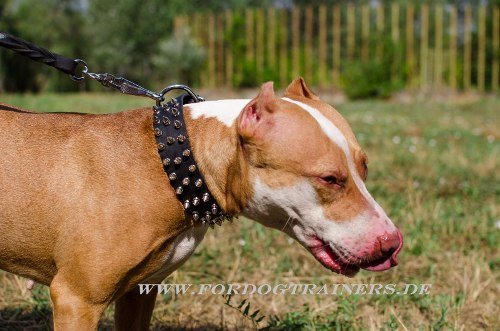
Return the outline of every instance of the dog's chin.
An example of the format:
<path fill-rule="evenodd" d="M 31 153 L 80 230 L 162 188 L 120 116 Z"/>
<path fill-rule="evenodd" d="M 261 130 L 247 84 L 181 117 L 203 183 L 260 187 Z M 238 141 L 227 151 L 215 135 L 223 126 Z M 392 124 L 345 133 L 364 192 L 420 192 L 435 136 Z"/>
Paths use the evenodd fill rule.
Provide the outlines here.
<path fill-rule="evenodd" d="M 308 248 L 312 254 L 323 266 L 332 271 L 345 276 L 349 277 L 353 277 L 357 274 L 361 267 L 343 262 L 340 258 L 332 249 L 328 244 L 324 243 L 324 244 L 316 246 L 316 245 Z"/>

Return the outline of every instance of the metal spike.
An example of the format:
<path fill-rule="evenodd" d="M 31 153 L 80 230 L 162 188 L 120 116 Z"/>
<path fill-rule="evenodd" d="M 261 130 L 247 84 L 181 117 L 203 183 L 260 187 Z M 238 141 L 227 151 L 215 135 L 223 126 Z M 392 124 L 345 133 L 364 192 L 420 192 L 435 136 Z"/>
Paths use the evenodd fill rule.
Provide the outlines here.
<path fill-rule="evenodd" d="M 216 215 L 218 211 L 217 205 L 215 204 L 214 203 L 211 207 L 211 211 L 213 215 Z"/>
<path fill-rule="evenodd" d="M 159 112 L 161 108 L 162 107 L 157 106 L 153 106 L 154 111 L 155 113 L 159 113 Z"/>
<path fill-rule="evenodd" d="M 195 186 L 199 188 L 200 187 L 202 186 L 203 182 L 201 179 L 197 179 L 195 182 Z"/>
<path fill-rule="evenodd" d="M 162 135 L 162 131 L 158 128 L 155 128 L 154 131 L 155 136 L 158 137 Z"/>
<path fill-rule="evenodd" d="M 190 165 L 188 168 L 189 172 L 195 172 L 196 169 L 196 165 L 192 164 L 194 165 Z"/>
<path fill-rule="evenodd" d="M 187 138 L 183 135 L 179 135 L 177 138 L 177 140 L 180 142 L 178 143 L 183 143 L 186 139 Z"/>
<path fill-rule="evenodd" d="M 180 129 L 182 127 L 182 123 L 178 120 L 175 120 L 174 122 L 174 126 L 176 129 Z"/>
<path fill-rule="evenodd" d="M 160 119 L 156 116 L 154 116 L 153 123 L 156 124 L 160 124 Z"/>
<path fill-rule="evenodd" d="M 174 138 L 170 136 L 168 137 L 167 138 L 167 142 L 170 146 L 171 145 L 175 142 L 175 138 Z"/>
<path fill-rule="evenodd" d="M 169 174 L 169 178 L 171 181 L 176 180 L 177 176 L 175 172 L 171 172 L 173 173 Z"/>
<path fill-rule="evenodd" d="M 210 198 L 210 197 L 209 193 L 204 193 L 202 196 L 202 201 L 204 202 L 208 202 Z"/>
<path fill-rule="evenodd" d="M 211 229 L 214 229 L 214 224 L 212 222 L 208 222 L 209 226 L 210 224 Z"/>
<path fill-rule="evenodd" d="M 229 221 L 227 222 L 233 223 L 233 217 L 229 215 L 225 215 L 224 217 L 226 221 Z"/>
<path fill-rule="evenodd" d="M 183 193 L 183 189 L 182 186 L 178 186 L 180 187 L 177 187 L 176 192 L 177 195 L 181 195 Z"/>
<path fill-rule="evenodd" d="M 172 115 L 175 117 L 179 116 L 180 112 L 177 108 L 172 108 Z"/>
<path fill-rule="evenodd" d="M 204 217 L 205 217 L 206 220 L 209 221 L 211 220 L 211 217 L 210 212 L 206 212 Z"/>
<path fill-rule="evenodd" d="M 190 206 L 190 202 L 189 200 L 185 200 L 183 205 L 184 207 L 184 209 L 188 209 Z"/>
<path fill-rule="evenodd" d="M 182 154 L 184 157 L 189 157 L 191 153 L 191 151 L 189 149 L 185 149 Z"/>
<path fill-rule="evenodd" d="M 163 118 L 162 116 L 162 119 L 163 125 L 167 126 L 171 124 L 171 122 L 169 118 L 164 116 Z"/>
<path fill-rule="evenodd" d="M 193 200 L 193 205 L 196 206 L 199 204 L 200 200 L 198 197 L 194 197 Z"/>
<path fill-rule="evenodd" d="M 182 163 L 182 159 L 181 157 L 177 157 L 175 158 L 174 159 L 174 164 L 178 165 Z"/>
<path fill-rule="evenodd" d="M 221 218 L 217 218 L 215 221 L 217 225 L 222 226 L 223 220 Z"/>
<path fill-rule="evenodd" d="M 157 148 L 158 146 L 158 150 L 162 151 L 165 150 L 165 144 L 161 143 L 158 143 Z"/>
<path fill-rule="evenodd" d="M 192 218 L 194 221 L 198 221 L 200 217 L 198 212 L 194 211 L 192 214 Z"/>
<path fill-rule="evenodd" d="M 169 166 L 171 161 L 171 160 L 170 158 L 167 158 L 163 159 L 163 165 L 165 166 Z"/>
<path fill-rule="evenodd" d="M 175 107 L 179 104 L 178 103 L 177 100 L 174 98 L 173 99 L 172 97 L 171 102 L 174 108 Z"/>
<path fill-rule="evenodd" d="M 187 177 L 186 177 L 182 180 L 182 184 L 186 186 L 189 185 L 190 181 L 191 180 Z"/>

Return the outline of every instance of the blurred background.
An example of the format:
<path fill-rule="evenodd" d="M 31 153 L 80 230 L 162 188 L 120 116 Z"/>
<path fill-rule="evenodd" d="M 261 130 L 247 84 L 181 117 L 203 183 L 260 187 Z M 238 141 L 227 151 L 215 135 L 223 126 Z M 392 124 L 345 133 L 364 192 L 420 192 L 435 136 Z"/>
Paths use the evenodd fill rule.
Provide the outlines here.
<path fill-rule="evenodd" d="M 111 2 L 104 0 L 1 0 L 0 5 L 0 29 L 66 56 L 85 59 L 94 72 L 110 72 L 159 89 L 168 83 L 179 82 L 196 86 L 237 88 L 259 86 L 263 81 L 273 80 L 278 87 L 285 87 L 295 76 L 302 75 L 310 85 L 341 91 L 351 98 L 387 97 L 400 90 L 499 92 L 500 62 L 500 0 L 371 1 L 299 0 L 196 0 L 192 1 L 174 0 L 124 0 Z M 29 92 L 48 91 L 59 92 L 101 89 L 95 84 L 75 84 L 59 73 L 22 58 L 6 50 L 0 49 L 0 92 Z"/>
<path fill-rule="evenodd" d="M 302 75 L 321 99 L 333 105 L 348 121 L 370 160 L 367 187 L 405 236 L 398 267 L 379 273 L 362 271 L 352 280 L 326 271 L 304 248 L 279 231 L 272 231 L 244 218 L 210 231 L 190 259 L 164 282 L 169 283 L 242 283 L 265 284 L 293 283 L 324 284 L 432 284 L 431 295 L 332 296 L 308 295 L 237 296 L 229 300 L 218 295 L 195 296 L 160 295 L 152 320 L 152 330 L 315 330 L 499 330 L 500 320 L 500 121 L 499 68 L 500 56 L 500 0 L 413 1 L 197 0 L 0 0 L 0 29 L 65 56 L 85 59 L 93 72 L 109 72 L 135 81 L 156 92 L 172 82 L 189 84 L 209 100 L 225 98 L 253 98 L 264 81 L 273 80 L 278 89 L 284 89 L 294 77 Z M 42 112 L 65 111 L 106 113 L 153 105 L 153 100 L 121 95 L 89 80 L 77 84 L 56 70 L 0 48 L 0 102 Z M 0 270 L 0 330 L 51 330 L 51 305 L 47 287 L 37 285 L 29 292 L 24 279 Z M 102 318 L 99 330 L 113 330 L 112 306 Z"/>

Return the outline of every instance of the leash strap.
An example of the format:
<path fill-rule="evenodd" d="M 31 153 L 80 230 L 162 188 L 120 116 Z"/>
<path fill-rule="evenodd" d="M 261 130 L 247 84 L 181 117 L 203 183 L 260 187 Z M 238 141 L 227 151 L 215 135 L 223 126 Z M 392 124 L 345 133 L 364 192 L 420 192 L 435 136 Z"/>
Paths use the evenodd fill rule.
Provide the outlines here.
<path fill-rule="evenodd" d="M 0 32 L 0 46 L 10 49 L 17 53 L 30 59 L 53 67 L 69 75 L 76 77 L 76 70 L 78 66 L 78 62 L 72 59 L 56 54 L 22 39 L 11 35 L 4 32 Z"/>

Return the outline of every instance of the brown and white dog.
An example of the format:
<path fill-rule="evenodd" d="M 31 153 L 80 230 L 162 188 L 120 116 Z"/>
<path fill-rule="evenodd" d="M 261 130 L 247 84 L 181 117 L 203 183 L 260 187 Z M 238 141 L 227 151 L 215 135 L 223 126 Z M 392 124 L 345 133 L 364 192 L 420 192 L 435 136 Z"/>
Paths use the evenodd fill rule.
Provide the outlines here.
<path fill-rule="evenodd" d="M 10 106 L 0 106 L 0 268 L 50 286 L 55 330 L 95 330 L 103 310 L 116 299 L 115 321 L 117 330 L 147 330 L 157 294 L 139 295 L 137 284 L 142 283 L 159 283 L 185 261 L 205 235 L 207 226 L 196 223 L 186 216 L 163 170 L 153 133 L 152 112 L 149 108 L 104 115 L 62 114 L 43 114 L 27 112 Z M 185 118 L 194 156 L 210 190 L 224 210 L 230 214 L 247 216 L 267 226 L 282 230 L 302 244 L 319 262 L 332 271 L 351 276 L 360 269 L 385 270 L 397 264 L 396 255 L 402 247 L 402 235 L 366 189 L 367 160 L 348 124 L 336 110 L 320 100 L 300 78 L 292 82 L 281 99 L 275 96 L 272 83 L 264 84 L 259 95 L 251 100 L 230 100 L 210 101 L 184 106 Z"/>

